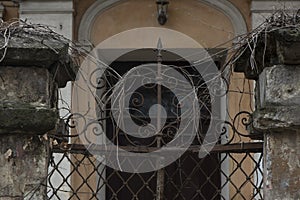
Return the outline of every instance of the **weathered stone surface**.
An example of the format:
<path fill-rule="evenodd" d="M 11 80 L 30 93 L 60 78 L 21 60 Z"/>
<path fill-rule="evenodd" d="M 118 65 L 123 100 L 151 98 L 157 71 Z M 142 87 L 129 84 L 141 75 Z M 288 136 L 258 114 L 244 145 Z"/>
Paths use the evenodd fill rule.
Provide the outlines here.
<path fill-rule="evenodd" d="M 299 188 L 300 184 L 300 132 L 294 131 L 286 131 L 284 132 L 279 132 L 277 133 L 273 132 L 265 135 L 264 160 L 264 199 L 269 200 L 292 200 L 300 199 L 300 192 Z"/>
<path fill-rule="evenodd" d="M 265 147 L 264 152 L 264 199 L 268 200 L 279 199 L 300 199 L 300 180 L 299 176 L 300 172 L 300 100 L 300 43 L 299 30 L 296 28 L 295 33 L 290 30 L 279 30 L 268 34 L 267 38 L 269 42 L 260 44 L 255 53 L 255 60 L 258 65 L 257 71 L 253 70 L 249 72 L 250 64 L 244 69 L 248 76 L 257 80 L 256 87 L 256 109 L 253 115 L 253 128 L 264 134 Z M 243 57 L 240 61 L 245 63 L 247 58 Z"/>
<path fill-rule="evenodd" d="M 300 96 L 300 29 L 292 28 L 280 28 L 270 31 L 260 33 L 255 50 L 246 49 L 236 64 L 236 71 L 244 72 L 246 77 L 257 80 L 255 91 L 256 109 L 253 115 L 253 128 L 258 131 L 264 133 L 265 148 L 264 149 L 264 199 L 269 200 L 281 200 L 300 199 L 300 192 L 299 188 L 300 184 Z M 258 65 L 250 66 L 250 58 L 254 59 L 252 63 L 256 63 Z"/>
<path fill-rule="evenodd" d="M 51 75 L 47 69 L 32 67 L 28 68 L 24 67 L 0 67 L 0 77 L 1 75 L 0 84 L 0 102 L 2 105 L 2 107 L 22 107 L 27 106 L 46 108 L 50 108 L 54 95 L 53 86 L 51 89 L 51 86 L 54 81 Z"/>
<path fill-rule="evenodd" d="M 0 55 L 5 55 L 3 60 L 0 64 L 1 66 L 5 66 L 9 65 L 14 66 L 31 66 L 34 64 L 39 67 L 49 68 L 53 64 L 59 61 L 63 61 L 67 60 L 68 54 L 68 42 L 55 39 L 52 35 L 33 33 L 35 32 L 26 33 L 26 31 L 12 34 L 8 41 L 7 50 L 5 54 L 4 53 L 4 49 L 0 49 Z M 0 44 L 2 47 L 5 43 L 5 39 L 0 36 Z"/>
<path fill-rule="evenodd" d="M 261 108 L 273 106 L 291 106 L 300 105 L 300 65 L 278 65 L 271 67 L 265 68 L 263 72 L 261 73 L 257 82 L 257 87 L 258 91 L 257 95 L 259 96 L 258 102 L 258 108 Z"/>
<path fill-rule="evenodd" d="M 14 199 L 12 200 L 37 199 L 46 199 L 46 188 L 40 184 L 45 184 L 46 180 L 48 163 L 47 150 L 47 145 L 43 142 L 37 137 L 32 137 L 23 135 L 6 135 L 0 137 L 0 200 L 7 200 Z"/>
<path fill-rule="evenodd" d="M 272 106 L 274 107 L 269 107 L 262 109 L 257 110 L 254 112 L 253 119 L 253 125 L 255 129 L 259 130 L 264 133 L 272 131 L 281 131 L 284 133 L 285 130 L 300 130 L 300 106 Z"/>
<path fill-rule="evenodd" d="M 284 29 L 277 29 L 279 30 L 273 32 L 272 39 L 273 37 L 276 42 L 276 49 L 277 57 L 274 56 L 273 60 L 275 61 L 271 64 L 281 64 L 292 65 L 296 65 L 300 64 L 300 58 L 299 60 L 300 54 L 300 30 L 296 28 L 286 28 Z"/>
<path fill-rule="evenodd" d="M 13 66 L 28 67 L 30 68 L 34 66 L 47 69 L 54 75 L 59 87 L 65 87 L 66 83 L 69 81 L 75 80 L 78 67 L 73 64 L 68 53 L 69 43 L 61 39 L 54 35 L 45 34 L 34 32 L 20 31 L 12 34 L 8 41 L 7 48 L 0 49 L 0 57 L 4 56 L 3 59 L 0 63 L 0 66 Z M 0 46 L 5 46 L 6 38 L 0 36 Z"/>
<path fill-rule="evenodd" d="M 55 109 L 32 108 L 34 107 L 28 108 L 0 108 L 0 134 L 14 133 L 29 134 L 43 134 L 49 131 L 54 129 L 59 117 L 58 111 Z"/>
<path fill-rule="evenodd" d="M 42 134 L 54 128 L 58 118 L 58 112 L 56 108 L 57 100 L 57 87 L 51 75 L 47 69 L 35 67 L 28 68 L 24 67 L 0 67 L 0 133 L 28 133 Z"/>
<path fill-rule="evenodd" d="M 300 129 L 300 66 L 296 65 L 276 65 L 276 66 L 265 68 L 262 73 L 261 73 L 257 82 L 256 93 L 256 110 L 254 113 L 254 122 L 253 124 L 256 129 L 264 131 L 276 130 L 295 129 Z"/>
<path fill-rule="evenodd" d="M 40 34 L 35 31 L 25 30 L 15 27 L 8 42 L 7 48 L 0 50 L 0 58 L 2 52 L 3 58 L 0 64 L 0 200 L 21 199 L 47 199 L 45 184 L 47 175 L 48 161 L 47 143 L 40 140 L 38 134 L 44 134 L 49 131 L 54 129 L 58 120 L 57 99 L 58 86 L 62 87 L 70 80 L 74 80 L 76 72 L 75 72 L 68 55 L 68 43 L 55 38 L 55 34 Z M 2 34 L 0 40 L 0 45 L 4 45 L 4 39 Z"/>
<path fill-rule="evenodd" d="M 77 73 L 79 69 L 79 66 L 75 65 L 72 61 L 68 60 L 66 63 L 62 63 L 52 66 L 50 70 L 49 70 L 54 77 L 55 80 L 58 85 L 59 88 L 64 88 L 66 85 L 68 81 L 74 81 L 76 78 Z"/>

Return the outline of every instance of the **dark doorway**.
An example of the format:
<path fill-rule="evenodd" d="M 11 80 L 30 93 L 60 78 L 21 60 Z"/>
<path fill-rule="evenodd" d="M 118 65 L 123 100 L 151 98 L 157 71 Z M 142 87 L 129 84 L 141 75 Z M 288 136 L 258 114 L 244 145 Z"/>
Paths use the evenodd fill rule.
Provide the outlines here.
<path fill-rule="evenodd" d="M 164 168 L 164 199 L 176 199 L 181 200 L 194 198 L 195 199 L 220 199 L 218 190 L 221 186 L 219 163 L 219 159 L 217 154 L 204 158 L 204 160 L 199 159 L 197 153 L 186 152 L 182 157 L 172 164 Z M 149 200 L 156 199 L 157 183 L 157 172 L 153 172 L 141 174 L 134 174 L 122 172 L 106 167 L 106 199 L 113 199 L 130 200 L 134 199 Z M 210 120 L 210 100 L 207 96 L 207 88 L 200 75 L 189 62 L 179 56 L 169 52 L 163 52 L 163 60 L 162 64 L 176 67 L 179 71 L 190 79 L 193 84 L 199 86 L 197 93 L 202 102 L 207 102 L 207 106 L 201 106 L 201 117 L 198 136 L 194 141 L 192 145 L 199 145 L 207 130 Z M 128 71 L 136 66 L 149 63 L 156 63 L 157 53 L 152 49 L 144 49 L 140 50 L 136 50 L 124 55 L 112 62 L 110 67 L 115 70 L 106 72 L 106 89 L 108 89 L 118 82 L 118 78 L 114 74 L 124 75 Z M 127 135 L 121 131 L 115 128 L 116 124 L 113 119 L 109 117 L 110 104 L 108 103 L 106 107 L 106 129 L 107 137 L 113 142 L 121 146 L 146 146 L 151 147 L 156 145 L 156 137 L 152 137 L 144 139 L 136 138 Z M 177 119 L 180 113 L 176 107 L 176 98 L 172 92 L 163 87 L 162 90 L 162 103 L 166 110 L 168 115 L 167 124 L 172 124 L 172 128 L 163 129 L 163 143 L 168 143 L 176 133 L 176 127 L 181 121 Z M 139 93 L 143 93 L 144 97 L 143 106 L 137 106 L 131 104 L 132 108 L 131 112 L 133 121 L 138 125 L 142 125 L 148 122 L 148 111 L 150 106 L 156 103 L 157 97 L 156 84 L 152 88 L 148 86 L 139 88 Z M 197 162 L 206 162 L 200 168 Z M 195 193 L 202 193 L 199 195 L 195 198 Z M 175 103 L 169 103 L 174 101 L 169 99 L 175 99 Z M 208 176 L 210 180 L 207 181 Z"/>

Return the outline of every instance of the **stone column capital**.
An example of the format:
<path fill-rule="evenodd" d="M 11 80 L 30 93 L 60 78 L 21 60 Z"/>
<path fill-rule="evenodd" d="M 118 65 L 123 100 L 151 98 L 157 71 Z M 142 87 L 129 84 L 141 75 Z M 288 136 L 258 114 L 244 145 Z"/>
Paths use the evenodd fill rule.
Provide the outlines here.
<path fill-rule="evenodd" d="M 0 134 L 11 133 L 42 134 L 55 128 L 58 118 L 57 101 L 57 89 L 66 85 L 67 81 L 74 80 L 76 75 L 76 70 L 69 56 L 68 51 L 69 46 L 68 42 L 60 38 L 56 35 L 45 32 L 33 30 L 35 26 L 27 25 L 23 25 L 24 29 L 17 27 L 11 28 L 10 36 L 3 34 L 0 38 L 0 45 L 4 47 L 0 51 L 0 55 L 3 55 L 0 64 Z"/>
<path fill-rule="evenodd" d="M 257 38 L 256 46 L 252 43 L 255 48 L 245 47 L 246 49 L 235 65 L 235 70 L 239 72 L 244 72 L 246 77 L 252 79 L 256 80 L 256 89 L 255 93 L 256 103 L 256 108 L 253 119 L 254 120 L 253 127 L 263 132 L 293 129 L 300 129 L 300 123 L 300 54 L 300 30 L 290 27 L 277 29 L 273 27 L 271 29 L 266 31 L 260 32 Z"/>

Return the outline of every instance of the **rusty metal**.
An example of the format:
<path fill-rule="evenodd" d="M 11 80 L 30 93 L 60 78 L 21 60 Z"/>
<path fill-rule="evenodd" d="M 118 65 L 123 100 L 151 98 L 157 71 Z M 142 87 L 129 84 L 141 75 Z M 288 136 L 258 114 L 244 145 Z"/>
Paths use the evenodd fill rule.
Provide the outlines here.
<path fill-rule="evenodd" d="M 239 143 L 223 145 L 224 144 L 216 144 L 212 150 L 211 149 L 211 153 L 243 153 L 247 152 L 258 153 L 263 151 L 263 142 L 251 142 L 249 143 Z M 90 155 L 90 152 L 86 149 L 86 145 L 80 144 L 67 144 L 63 146 L 59 145 L 57 145 L 53 146 L 52 151 L 52 152 L 57 153 L 68 153 L 77 154 Z M 143 147 L 125 146 L 121 146 L 119 147 L 127 151 L 133 152 L 146 153 L 151 151 L 155 151 L 159 149 L 158 147 Z M 101 152 L 110 151 L 110 147 L 109 146 L 101 145 L 95 145 L 92 147 L 94 151 L 92 152 L 99 152 L 99 155 L 101 155 Z M 199 150 L 201 146 L 199 145 L 195 145 L 190 147 L 187 149 L 188 152 L 197 153 Z M 178 151 L 178 149 L 168 149 L 171 151 Z"/>
<path fill-rule="evenodd" d="M 198 146 L 191 148 L 192 154 L 187 153 L 175 163 L 176 170 L 170 166 L 164 168 L 164 188 L 163 199 L 224 199 L 229 197 L 222 193 L 228 186 L 232 187 L 231 199 L 263 199 L 262 190 L 262 180 L 256 180 L 259 175 L 262 179 L 262 171 L 261 167 L 263 143 L 261 142 L 255 143 L 232 144 L 226 145 L 216 145 L 208 157 L 200 160 L 196 159 Z M 95 199 L 104 200 L 97 195 L 97 190 L 99 193 L 103 187 L 109 190 L 110 196 L 106 199 L 118 199 L 122 200 L 127 199 L 137 199 L 144 200 L 146 199 L 142 196 L 143 192 L 148 194 L 150 199 L 157 199 L 156 183 L 158 174 L 153 172 L 146 178 L 139 174 L 131 174 L 125 179 L 118 179 L 119 188 L 112 185 L 112 181 L 111 176 L 105 178 L 105 174 L 103 170 L 103 165 L 97 163 L 95 158 L 87 152 L 83 145 L 77 145 L 73 144 L 69 149 L 62 149 L 57 145 L 52 151 L 52 157 L 62 157 L 58 160 L 52 159 L 50 161 L 51 170 L 48 177 L 48 195 L 49 199 L 64 199 L 63 194 L 69 194 L 68 199 Z M 68 174 L 64 174 L 62 170 L 62 165 L 63 161 L 69 163 L 72 169 Z M 243 192 L 243 187 L 252 187 L 251 197 L 247 196 Z M 89 182 L 90 178 L 97 175 L 99 178 L 98 185 L 94 185 Z M 232 167 L 230 173 L 220 167 L 227 163 L 232 163 Z M 77 185 L 73 185 L 69 180 L 75 176 L 80 177 L 81 182 L 77 183 Z M 220 178 L 223 177 L 223 182 L 214 184 L 211 180 L 216 179 L 216 176 Z M 253 166 L 252 170 L 247 172 L 244 168 L 246 163 Z M 206 192 L 207 188 L 216 188 L 211 191 L 211 195 L 207 196 Z M 110 174 L 119 177 L 122 172 L 114 171 Z M 133 178 L 139 188 L 134 188 L 131 181 Z M 198 176 L 203 181 L 200 185 L 195 181 Z M 204 172 L 214 165 L 217 166 L 209 171 L 212 171 L 208 174 Z M 58 175 L 61 183 L 55 186 L 54 184 L 57 180 Z M 122 191 L 126 188 L 127 197 L 123 196 Z M 207 166 L 207 159 L 212 160 L 211 165 Z M 238 174 L 240 183 L 237 183 L 235 178 Z M 258 153 L 258 159 L 254 159 L 254 153 Z M 195 192 L 192 196 L 186 191 Z M 190 166 L 191 170 L 184 169 Z M 83 198 L 84 195 L 88 195 L 88 198 Z"/>
<path fill-rule="evenodd" d="M 111 146 L 99 145 L 90 146 L 94 151 L 92 156 L 84 144 L 69 144 L 63 143 L 59 145 L 55 145 L 51 150 L 50 169 L 47 187 L 49 191 L 48 195 L 49 199 L 65 199 L 62 194 L 68 193 L 68 199 L 99 199 L 103 200 L 103 196 L 99 196 L 100 192 L 107 200 L 122 200 L 133 199 L 137 200 L 158 199 L 180 199 L 184 200 L 199 199 L 263 199 L 262 188 L 262 179 L 263 175 L 262 168 L 262 162 L 263 142 L 257 142 L 251 141 L 250 135 L 243 132 L 239 126 L 239 131 L 235 125 L 239 120 L 246 130 L 252 125 L 251 116 L 249 112 L 240 112 L 234 118 L 233 123 L 225 122 L 222 136 L 227 135 L 225 144 L 221 144 L 221 137 L 220 143 L 216 144 L 207 157 L 199 159 L 197 155 L 201 146 L 197 143 L 190 146 L 184 155 L 174 163 L 156 172 L 145 174 L 128 174 L 105 167 L 95 159 L 95 155 L 103 155 L 104 151 L 111 150 Z M 152 146 L 127 145 L 119 147 L 127 151 L 145 153 L 158 150 L 160 146 Z M 72 170 L 67 174 L 63 173 L 61 168 L 62 162 L 67 162 L 71 167 Z M 93 176 L 97 176 L 99 180 L 97 185 L 92 185 L 89 181 Z M 69 180 L 73 177 L 80 177 L 81 182 L 74 185 Z M 241 137 L 248 138 L 248 142 L 243 142 L 233 143 L 236 139 Z M 61 178 L 61 183 L 55 186 L 54 183 L 57 179 L 57 175 Z M 169 151 L 178 151 L 179 147 L 175 148 L 170 148 Z M 251 194 L 245 192 L 245 188 L 251 189 Z M 223 167 L 231 163 L 231 167 L 227 169 Z M 105 187 L 106 194 L 102 193 Z M 230 195 L 225 194 L 229 192 L 231 186 Z M 62 157 L 58 160 L 54 157 Z M 249 166 L 253 167 L 249 171 Z"/>
<path fill-rule="evenodd" d="M 112 146 L 107 145 L 93 144 L 86 145 L 74 142 L 85 134 L 90 125 L 97 124 L 107 128 L 105 132 L 111 141 L 119 147 L 128 152 L 148 153 L 157 150 L 174 138 L 180 118 L 177 112 L 169 118 L 167 127 L 161 127 L 161 111 L 158 107 L 157 118 L 157 130 L 162 129 L 159 133 L 142 143 L 119 129 L 111 116 L 110 109 L 111 103 L 109 99 L 109 92 L 104 92 L 106 96 L 99 98 L 107 100 L 101 111 L 104 115 L 93 121 L 86 120 L 84 114 L 76 113 L 71 113 L 65 121 L 70 129 L 69 134 L 53 134 L 48 136 L 61 142 L 71 138 L 72 143 L 63 142 L 50 148 L 50 156 L 48 182 L 47 187 L 49 199 L 79 199 L 124 200 L 165 200 L 174 199 L 178 200 L 227 199 L 263 199 L 262 188 L 262 180 L 263 176 L 262 163 L 263 141 L 258 142 L 252 138 L 261 139 L 261 133 L 253 128 L 252 114 L 247 111 L 240 111 L 229 121 L 224 121 L 221 137 L 217 139 L 216 144 L 206 157 L 200 159 L 198 155 L 207 127 L 210 122 L 211 97 L 204 82 L 203 84 L 201 75 L 196 73 L 193 68 L 183 61 L 180 66 L 173 66 L 182 74 L 189 76 L 191 82 L 195 85 L 197 98 L 206 106 L 201 107 L 200 129 L 191 145 L 180 158 L 173 163 L 155 172 L 143 173 L 127 173 L 109 168 L 97 158 L 104 156 L 104 152 L 112 151 Z M 135 109 L 140 108 L 147 103 L 148 97 L 141 92 L 137 90 L 132 99 L 132 105 Z M 158 92 L 152 97 L 161 105 L 163 99 L 161 95 L 165 90 L 160 84 L 150 84 L 143 88 Z M 105 85 L 115 85 L 117 80 L 106 78 L 114 75 L 109 70 L 103 85 L 89 83 L 97 89 L 105 89 Z M 160 69 L 162 62 L 161 54 L 162 46 L 158 44 L 157 64 L 158 68 L 158 83 L 160 78 Z M 147 124 L 148 120 L 145 116 L 131 114 L 132 118 L 142 125 Z M 74 119 L 82 119 L 85 128 L 76 132 L 71 130 L 77 128 Z M 167 149 L 171 152 L 181 150 L 180 146 Z M 172 100 L 171 104 L 177 109 L 178 103 Z M 93 154 L 90 153 L 88 148 L 93 148 Z M 69 171 L 65 171 L 65 165 L 69 167 Z M 120 151 L 118 156 L 124 156 Z M 129 62 L 128 70 L 132 67 Z M 225 82 L 229 89 L 229 83 Z M 169 94 L 168 98 L 173 97 Z"/>

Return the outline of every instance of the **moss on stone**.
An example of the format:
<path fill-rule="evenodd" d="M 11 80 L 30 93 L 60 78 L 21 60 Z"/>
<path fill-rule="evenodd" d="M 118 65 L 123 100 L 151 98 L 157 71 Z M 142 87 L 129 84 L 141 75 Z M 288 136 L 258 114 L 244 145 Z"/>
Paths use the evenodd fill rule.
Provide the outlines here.
<path fill-rule="evenodd" d="M 55 128 L 57 122 L 58 116 L 58 110 L 54 109 L 34 108 L 27 107 L 23 108 L 0 108 L 0 134 L 11 133 L 37 134 L 43 134 Z"/>

